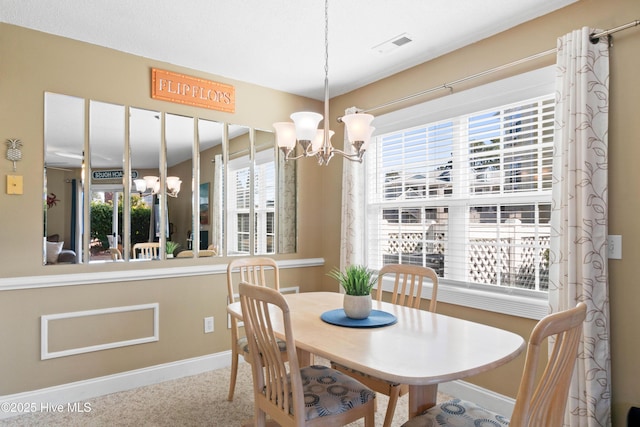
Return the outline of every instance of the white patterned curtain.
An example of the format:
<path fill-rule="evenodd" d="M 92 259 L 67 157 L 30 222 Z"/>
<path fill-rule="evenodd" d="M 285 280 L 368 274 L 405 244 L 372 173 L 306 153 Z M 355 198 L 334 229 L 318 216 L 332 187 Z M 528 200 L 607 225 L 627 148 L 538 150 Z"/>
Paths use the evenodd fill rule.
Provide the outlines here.
<path fill-rule="evenodd" d="M 279 164 L 277 169 L 281 172 L 278 175 L 278 227 L 279 225 L 278 236 L 279 240 L 278 249 L 279 253 L 292 253 L 296 251 L 296 162 L 286 160 L 284 155 L 277 156 Z"/>
<path fill-rule="evenodd" d="M 343 162 L 342 193 L 341 236 L 340 261 L 340 270 L 343 271 L 349 265 L 354 264 L 365 265 L 365 257 L 363 245 L 363 239 L 365 227 L 364 192 L 364 165 L 360 163 L 350 161 L 345 159 Z M 350 143 L 348 141 L 345 128 L 344 135 L 344 143 L 345 151 L 349 152 Z M 353 107 L 345 110 L 345 114 L 351 114 L 358 111 Z"/>
<path fill-rule="evenodd" d="M 551 311 L 558 312 L 574 306 L 582 300 L 588 305 L 588 312 L 577 362 L 569 394 L 564 424 L 570 426 L 611 426 L 610 396 L 611 392 L 607 255 L 608 212 L 607 179 L 609 76 L 608 40 L 604 37 L 596 43 L 590 42 L 590 35 L 595 31 L 585 28 L 572 32 L 558 39 L 557 48 L 556 104 L 555 117 L 556 122 L 553 167 L 549 300 Z"/>

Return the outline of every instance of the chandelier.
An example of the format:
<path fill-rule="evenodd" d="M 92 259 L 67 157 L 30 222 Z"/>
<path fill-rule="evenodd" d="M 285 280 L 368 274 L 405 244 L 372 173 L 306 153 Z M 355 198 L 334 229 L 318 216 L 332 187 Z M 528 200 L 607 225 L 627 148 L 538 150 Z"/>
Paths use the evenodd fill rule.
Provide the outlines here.
<path fill-rule="evenodd" d="M 143 179 L 135 179 L 134 182 L 137 191 L 142 194 L 157 194 L 160 190 L 160 179 L 156 176 L 144 176 Z M 179 177 L 173 176 L 169 176 L 166 180 L 166 195 L 173 197 L 177 197 L 181 186 L 181 181 Z"/>
<path fill-rule="evenodd" d="M 336 153 L 351 161 L 362 162 L 363 156 L 368 147 L 374 128 L 370 126 L 373 116 L 369 114 L 360 113 L 346 114 L 338 120 L 346 125 L 347 137 L 353 149 L 351 153 L 334 148 L 330 140 L 334 133 L 328 127 L 329 113 L 328 53 L 328 0 L 325 0 L 325 68 L 324 91 L 324 129 L 318 129 L 319 122 L 323 119 L 323 115 L 313 112 L 297 112 L 290 115 L 293 122 L 282 122 L 274 123 L 277 144 L 284 154 L 286 160 L 294 160 L 304 157 L 316 156 L 320 165 L 327 165 L 332 157 Z M 300 145 L 302 153 L 296 156 L 295 152 L 296 144 Z"/>

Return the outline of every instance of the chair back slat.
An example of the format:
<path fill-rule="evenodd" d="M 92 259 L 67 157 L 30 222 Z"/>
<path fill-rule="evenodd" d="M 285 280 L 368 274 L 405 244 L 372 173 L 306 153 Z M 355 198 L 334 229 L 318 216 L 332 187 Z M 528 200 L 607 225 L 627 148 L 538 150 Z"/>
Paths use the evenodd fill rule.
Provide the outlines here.
<path fill-rule="evenodd" d="M 227 270 L 227 282 L 229 303 L 237 301 L 236 294 L 237 284 L 242 281 L 259 286 L 267 286 L 277 290 L 280 290 L 279 277 L 279 269 L 276 261 L 267 257 L 254 257 L 250 258 L 241 258 L 232 260 L 228 265 Z M 239 281 L 233 281 L 236 276 L 239 276 Z"/>
<path fill-rule="evenodd" d="M 583 323 L 586 316 L 586 304 L 580 302 L 576 307 L 562 312 L 551 314 L 540 320 L 533 330 L 529 340 L 523 373 L 511 420 L 510 427 L 525 427 L 545 425 L 562 425 L 568 396 L 568 392 L 576 361 Z M 552 347 L 544 371 L 538 380 L 537 372 L 540 359 L 546 355 L 542 354 L 542 343 L 548 339 Z"/>
<path fill-rule="evenodd" d="M 415 265 L 399 264 L 387 264 L 380 269 L 378 279 L 378 287 L 376 297 L 378 301 L 382 301 L 383 287 L 383 279 L 385 275 L 395 275 L 394 286 L 391 296 L 391 303 L 416 308 L 420 308 L 425 278 L 430 280 L 433 286 L 428 310 L 435 313 L 437 302 L 437 298 L 438 278 L 436 273 L 432 268 Z"/>

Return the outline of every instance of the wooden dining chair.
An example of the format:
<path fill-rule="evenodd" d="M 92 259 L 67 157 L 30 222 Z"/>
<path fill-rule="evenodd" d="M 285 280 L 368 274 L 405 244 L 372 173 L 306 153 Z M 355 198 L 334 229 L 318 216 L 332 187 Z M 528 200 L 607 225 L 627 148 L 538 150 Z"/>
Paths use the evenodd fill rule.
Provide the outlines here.
<path fill-rule="evenodd" d="M 278 291 L 280 290 L 279 279 L 279 269 L 275 260 L 267 257 L 253 257 L 251 258 L 241 258 L 232 260 L 227 267 L 227 279 L 228 303 L 237 302 L 239 297 L 237 293 L 238 283 L 245 282 L 264 287 L 270 287 Z M 250 363 L 249 348 L 246 336 L 241 336 L 237 320 L 231 316 L 231 338 L 232 360 L 228 399 L 229 401 L 233 400 L 238 370 L 239 355 L 243 355 L 244 360 Z M 286 346 L 284 341 L 280 341 L 281 349 L 284 357 L 286 357 Z"/>
<path fill-rule="evenodd" d="M 356 380 L 326 366 L 314 365 L 300 368 L 298 361 L 288 305 L 284 297 L 277 290 L 241 282 L 239 286 L 240 300 L 245 327 L 249 342 L 254 390 L 254 426 L 265 427 L 267 415 L 282 427 L 323 426 L 342 426 L 364 417 L 365 427 L 374 427 L 376 404 L 375 393 Z M 280 351 L 280 345 L 271 324 L 276 318 L 281 320 L 283 326 L 288 358 L 288 364 Z"/>
<path fill-rule="evenodd" d="M 486 420 L 487 424 L 504 425 L 515 427 L 562 426 L 569 388 L 577 356 L 577 350 L 582 332 L 582 326 L 586 316 L 586 304 L 580 303 L 574 308 L 548 315 L 538 322 L 531 334 L 528 344 L 524 368 L 511 419 L 483 408 L 473 403 L 458 399 L 447 401 L 429 409 L 422 414 L 406 422 L 402 427 L 453 426 L 475 426 L 479 420 Z M 538 380 L 539 361 L 547 356 L 547 352 L 542 352 L 542 345 L 551 335 L 556 339 L 548 344 L 553 346 L 545 368 Z"/>
<path fill-rule="evenodd" d="M 159 256 L 160 242 L 145 242 L 134 244 L 133 249 L 133 255 L 135 259 L 157 259 Z"/>
<path fill-rule="evenodd" d="M 422 291 L 425 278 L 432 282 L 432 290 L 428 310 L 435 313 L 437 301 L 438 277 L 434 269 L 417 265 L 395 264 L 388 264 L 381 268 L 378 275 L 376 299 L 382 302 L 383 290 L 383 279 L 386 274 L 394 277 L 394 287 L 391 293 L 391 303 L 414 308 L 420 308 Z M 383 427 L 390 427 L 393 419 L 398 399 L 409 392 L 409 385 L 384 380 L 332 362 L 332 367 L 352 376 L 377 392 L 389 396 Z"/>

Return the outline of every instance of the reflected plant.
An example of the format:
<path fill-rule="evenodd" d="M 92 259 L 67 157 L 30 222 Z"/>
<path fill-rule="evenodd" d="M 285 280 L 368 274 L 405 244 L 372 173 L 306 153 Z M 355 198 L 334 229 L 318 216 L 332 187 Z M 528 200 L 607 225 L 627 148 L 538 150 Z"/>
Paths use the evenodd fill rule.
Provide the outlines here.
<path fill-rule="evenodd" d="M 174 254 L 175 250 L 176 250 L 179 248 L 180 244 L 176 242 L 171 241 L 167 241 L 166 243 L 165 250 L 167 254 Z"/>

